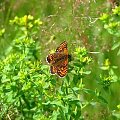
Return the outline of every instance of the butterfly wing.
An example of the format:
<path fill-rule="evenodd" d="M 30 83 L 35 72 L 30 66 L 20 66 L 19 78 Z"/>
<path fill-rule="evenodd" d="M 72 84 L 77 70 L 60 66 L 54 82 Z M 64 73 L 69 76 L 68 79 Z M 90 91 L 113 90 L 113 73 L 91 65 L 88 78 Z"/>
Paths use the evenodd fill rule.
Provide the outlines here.
<path fill-rule="evenodd" d="M 54 54 L 49 54 L 46 59 L 48 63 L 52 64 L 54 61 Z"/>
<path fill-rule="evenodd" d="M 51 74 L 55 74 L 57 71 L 56 66 L 54 66 L 55 60 L 57 57 L 57 56 L 54 52 L 53 54 L 49 54 L 47 57 L 47 61 L 51 66 L 50 65 L 50 70 Z"/>
<path fill-rule="evenodd" d="M 63 53 L 59 53 L 55 52 L 57 53 L 50 54 L 46 57 L 48 58 L 46 59 L 49 64 L 54 66 L 55 65 L 59 64 L 59 62 L 63 59 L 64 59 Z"/>
<path fill-rule="evenodd" d="M 68 60 L 68 55 L 67 54 L 53 53 L 55 54 L 50 54 L 47 56 L 47 60 L 50 65 L 50 70 L 51 74 L 53 74 L 57 73 L 59 75 L 57 76 L 64 77 L 65 76 L 67 72 Z"/>
<path fill-rule="evenodd" d="M 47 56 L 47 60 L 50 65 L 51 65 L 50 68 L 51 73 L 53 74 L 57 73 L 58 76 L 63 77 L 67 74 L 68 66 L 68 54 L 67 43 L 65 40 L 64 42 L 60 44 L 58 48 L 56 49 L 56 53 L 50 54 Z"/>
<path fill-rule="evenodd" d="M 61 63 L 57 65 L 57 72 L 58 76 L 63 77 L 67 74 L 68 68 L 68 54 L 67 43 L 65 40 L 64 42 L 60 44 L 58 48 L 57 47 L 56 52 L 61 53 L 62 53 L 61 58 L 64 58 L 59 62 Z"/>
<path fill-rule="evenodd" d="M 58 46 L 60 47 L 57 47 L 56 52 L 64 52 L 65 49 L 67 49 L 67 42 L 65 41 Z"/>
<path fill-rule="evenodd" d="M 50 66 L 50 70 L 51 74 L 55 74 L 57 71 L 56 67 L 54 66 Z"/>
<path fill-rule="evenodd" d="M 68 66 L 68 59 L 67 58 L 59 64 L 56 68 L 57 68 L 57 73 L 59 77 L 63 77 L 67 74 Z"/>

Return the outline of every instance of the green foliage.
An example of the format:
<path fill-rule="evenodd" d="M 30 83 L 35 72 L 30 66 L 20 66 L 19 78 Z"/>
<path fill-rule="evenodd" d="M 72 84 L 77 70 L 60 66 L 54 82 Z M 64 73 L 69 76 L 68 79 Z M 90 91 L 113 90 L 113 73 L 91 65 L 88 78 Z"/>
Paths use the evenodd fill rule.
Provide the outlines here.
<path fill-rule="evenodd" d="M 8 57 L 6 57 L 0 61 L 0 80 L 1 86 L 0 86 L 1 106 L 1 118 L 5 118 L 8 115 L 14 119 L 20 117 L 19 119 L 23 118 L 23 116 L 26 117 L 24 116 L 28 117 L 32 116 L 32 111 L 36 110 L 35 106 L 37 101 L 34 100 L 38 97 L 38 93 L 40 89 L 42 93 L 41 84 L 38 80 L 42 80 L 41 69 L 41 62 L 37 57 L 37 52 L 39 52 L 39 48 L 40 49 L 37 44 L 33 39 L 28 33 L 29 31 L 26 26 L 26 24 L 23 25 L 23 23 L 26 23 L 25 19 L 22 19 L 27 17 L 31 22 L 31 23 L 35 23 L 34 26 L 35 29 L 32 29 L 32 33 L 36 32 L 36 29 L 38 29 L 39 23 L 41 21 L 35 22 L 37 20 L 32 19 L 32 20 L 28 18 L 31 16 L 24 16 L 23 18 L 19 18 L 12 20 L 11 21 L 17 30 L 16 34 L 19 34 L 21 35 L 12 41 L 12 47 L 9 52 L 7 56 Z M 20 34 L 19 32 L 19 30 L 23 32 Z M 17 23 L 20 26 L 16 26 Z M 20 24 L 20 20 L 21 22 L 22 24 Z M 13 114 L 11 113 L 12 111 L 13 113 Z"/>
<path fill-rule="evenodd" d="M 120 15 L 119 13 L 120 7 L 117 7 L 117 6 L 112 10 L 112 14 L 108 15 L 110 14 L 104 13 L 100 18 L 100 20 L 104 22 L 104 27 L 109 33 L 118 37 L 120 36 L 120 34 L 118 33 L 120 33 L 119 29 L 120 23 L 119 19 Z"/>
<path fill-rule="evenodd" d="M 118 68 L 115 66 L 111 66 L 110 63 L 109 59 L 106 59 L 103 65 L 100 67 L 103 72 L 100 76 L 100 82 L 99 83 L 104 87 L 102 88 L 108 89 L 111 84 L 117 82 L 118 78 L 114 72 L 115 71 L 113 70 Z"/>
<path fill-rule="evenodd" d="M 119 93 L 119 56 L 116 57 L 115 51 L 110 51 L 111 45 L 113 50 L 118 50 L 118 54 L 120 53 L 119 28 L 119 23 L 120 7 L 113 8 L 112 12 L 108 3 L 110 2 L 93 0 L 85 1 L 81 1 L 77 0 L 73 1 L 59 1 L 55 0 L 51 1 L 47 0 L 31 0 L 29 1 L 23 0 L 19 2 L 14 0 L 11 1 L 5 0 L 0 1 L 0 22 L 1 26 L 0 31 L 0 119 L 7 120 L 5 119 L 26 120 L 76 120 L 92 120 L 90 119 L 105 120 L 120 119 L 120 107 L 119 102 L 120 98 Z M 69 62 L 67 75 L 63 78 L 59 78 L 58 76 L 50 74 L 49 67 L 45 61 L 46 54 L 48 56 L 48 51 L 56 48 L 54 45 L 63 41 L 64 40 L 68 41 L 68 48 L 69 52 L 72 56 L 71 62 Z M 105 29 L 102 29 L 101 24 L 102 20 Z M 99 22 L 98 19 L 100 14 L 102 15 Z M 35 18 L 29 14 L 29 13 L 35 16 Z M 107 13 L 102 14 L 103 11 Z M 25 16 L 23 17 L 16 17 L 18 16 Z M 83 46 L 84 44 L 85 48 L 79 46 Z"/>
<path fill-rule="evenodd" d="M 1 81 L 0 79 L 1 87 L 0 85 L 1 107 L 1 118 L 7 119 L 7 115 L 8 116 L 13 119 L 48 119 L 46 118 L 53 119 L 78 119 L 82 118 L 81 113 L 82 108 L 86 105 L 86 103 L 82 103 L 80 99 L 84 88 L 82 81 L 85 75 L 87 75 L 91 72 L 86 70 L 85 66 L 89 64 L 93 60 L 89 57 L 87 52 L 85 48 L 76 48 L 74 55 L 76 60 L 71 63 L 69 73 L 65 78 L 61 79 L 54 76 L 50 75 L 48 66 L 41 64 L 43 63 L 39 60 L 38 51 L 40 56 L 40 48 L 38 43 L 34 40 L 32 36 L 36 34 L 40 24 L 43 23 L 39 20 L 35 20 L 32 16 L 28 15 L 21 18 L 16 17 L 12 20 L 10 20 L 10 24 L 15 27 L 17 37 L 13 40 L 12 45 L 6 57 L 2 58 L 0 62 L 0 75 Z"/>
<path fill-rule="evenodd" d="M 100 20 L 104 23 L 104 27 L 108 32 L 110 34 L 116 37 L 118 37 L 118 40 L 115 41 L 113 46 L 112 49 L 113 50 L 117 48 L 119 49 L 117 55 L 119 55 L 120 53 L 120 39 L 119 41 L 120 33 L 120 29 L 119 31 L 120 23 L 120 18 L 119 20 L 120 16 L 120 6 L 116 6 L 113 10 L 112 8 L 112 13 L 111 14 L 103 13 L 103 14 L 100 18 Z"/>

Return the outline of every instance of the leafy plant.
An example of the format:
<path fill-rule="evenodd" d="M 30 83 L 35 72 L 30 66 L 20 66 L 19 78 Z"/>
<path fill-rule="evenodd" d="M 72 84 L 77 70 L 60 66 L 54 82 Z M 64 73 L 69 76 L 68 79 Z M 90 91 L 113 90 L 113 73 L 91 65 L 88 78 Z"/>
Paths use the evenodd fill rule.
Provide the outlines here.
<path fill-rule="evenodd" d="M 119 31 L 120 23 L 120 19 L 119 21 L 120 15 L 120 6 L 116 6 L 113 10 L 112 8 L 112 13 L 111 14 L 103 13 L 103 14 L 100 18 L 100 19 L 103 23 L 104 24 L 104 28 L 108 31 L 108 33 L 118 38 L 116 39 L 118 40 L 114 41 L 114 45 L 112 46 L 112 50 L 114 50 L 118 48 L 118 52 L 117 55 L 119 55 L 120 53 L 120 39 L 119 41 L 120 35 L 120 29 Z"/>
<path fill-rule="evenodd" d="M 0 109 L 1 107 L 1 115 L 0 117 L 6 119 L 9 117 L 13 119 L 17 118 L 21 119 L 24 117 L 28 118 L 33 115 L 32 110 L 33 112 L 36 108 L 35 107 L 36 103 L 35 99 L 39 96 L 37 96 L 40 89 L 42 93 L 41 85 L 39 81 L 42 77 L 41 73 L 41 62 L 37 57 L 37 52 L 39 52 L 39 50 L 38 43 L 35 42 L 32 37 L 33 34 L 36 34 L 37 31 L 41 22 L 40 20 L 35 20 L 32 16 L 28 15 L 21 18 L 15 17 L 15 19 L 10 21 L 11 24 L 14 25 L 16 32 L 17 36 L 12 42 L 11 48 L 8 50 L 10 50 L 5 58 L 0 61 L 0 81 L 1 85 L 0 88 L 1 104 Z M 30 37 L 30 32 L 32 33 Z M 35 108 L 34 109 L 34 110 L 31 109 Z"/>
<path fill-rule="evenodd" d="M 88 55 L 88 53 L 85 48 L 76 48 L 75 53 L 74 51 L 75 61 L 70 63 L 69 67 L 69 71 L 68 75 L 64 78 L 59 78 L 50 74 L 49 71 L 48 65 L 44 65 L 40 60 L 40 57 L 37 56 L 41 54 L 40 49 L 38 42 L 33 39 L 33 37 L 39 29 L 39 25 L 43 23 L 39 20 L 35 20 L 32 16 L 28 15 L 21 18 L 17 17 L 10 21 L 10 23 L 14 28 L 16 32 L 16 38 L 12 42 L 11 46 L 8 52 L 6 57 L 3 57 L 0 62 L 0 92 L 1 100 L 0 104 L 1 112 L 1 118 L 5 119 L 9 118 L 16 119 L 47 119 L 77 119 L 82 119 L 81 111 L 88 103 L 81 102 L 80 98 L 82 93 L 84 92 L 84 85 L 82 81 L 85 76 L 86 75 L 90 74 L 90 71 L 86 71 L 86 67 L 85 66 L 89 64 L 92 60 Z"/>
<path fill-rule="evenodd" d="M 111 66 L 110 63 L 109 59 L 106 59 L 103 64 L 100 68 L 102 70 L 102 74 L 100 75 L 100 79 L 99 83 L 104 87 L 102 88 L 108 89 L 112 83 L 113 83 L 117 82 L 118 78 L 116 74 L 114 73 L 114 69 L 117 69 L 117 66 Z"/>

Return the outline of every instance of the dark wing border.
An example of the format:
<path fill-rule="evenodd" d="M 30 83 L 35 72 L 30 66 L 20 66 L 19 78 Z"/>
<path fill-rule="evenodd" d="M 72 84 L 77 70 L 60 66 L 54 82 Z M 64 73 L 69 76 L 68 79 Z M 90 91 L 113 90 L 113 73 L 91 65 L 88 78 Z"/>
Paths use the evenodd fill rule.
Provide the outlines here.
<path fill-rule="evenodd" d="M 58 46 L 60 47 L 57 47 L 56 52 L 63 52 L 66 47 L 67 50 L 67 42 L 65 41 L 63 42 Z"/>

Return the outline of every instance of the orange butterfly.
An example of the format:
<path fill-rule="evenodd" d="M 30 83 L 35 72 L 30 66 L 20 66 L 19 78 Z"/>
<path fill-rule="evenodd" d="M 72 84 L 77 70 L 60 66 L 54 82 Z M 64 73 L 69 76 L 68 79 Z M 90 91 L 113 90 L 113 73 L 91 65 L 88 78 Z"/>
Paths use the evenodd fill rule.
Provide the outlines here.
<path fill-rule="evenodd" d="M 58 48 L 57 48 L 55 53 L 51 54 L 50 53 L 47 57 L 47 60 L 50 65 L 50 68 L 51 74 L 56 74 L 60 77 L 64 77 L 67 73 L 68 67 L 68 54 L 67 43 L 65 40 L 64 42 L 60 44 Z"/>

